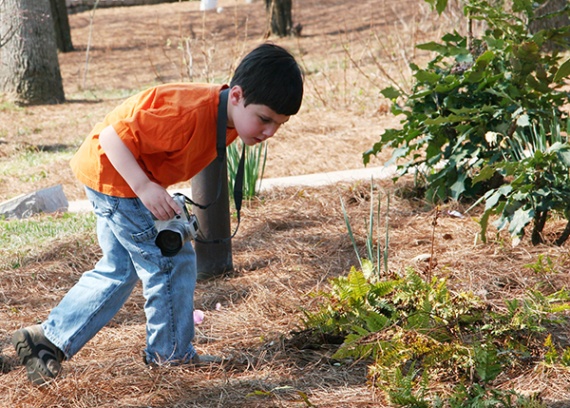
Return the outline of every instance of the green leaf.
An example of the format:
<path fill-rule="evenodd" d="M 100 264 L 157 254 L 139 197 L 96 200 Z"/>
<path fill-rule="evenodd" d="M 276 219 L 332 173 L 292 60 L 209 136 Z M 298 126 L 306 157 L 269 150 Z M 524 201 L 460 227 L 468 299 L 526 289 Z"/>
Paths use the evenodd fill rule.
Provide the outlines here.
<path fill-rule="evenodd" d="M 424 123 L 427 125 L 438 125 L 454 123 L 460 122 L 466 119 L 465 118 L 465 117 L 457 115 L 450 115 L 446 116 L 439 116 L 435 118 L 432 118 L 426 119 Z"/>
<path fill-rule="evenodd" d="M 366 316 L 365 320 L 367 328 L 370 332 L 378 332 L 385 328 L 389 321 L 387 317 L 379 313 L 371 312 Z"/>
<path fill-rule="evenodd" d="M 522 208 L 517 209 L 514 214 L 509 226 L 509 230 L 512 235 L 520 236 L 527 225 L 533 220 L 534 216 L 534 210 Z"/>
<path fill-rule="evenodd" d="M 561 65 L 557 71 L 554 77 L 554 82 L 557 82 L 564 78 L 565 78 L 570 75 L 570 58 L 563 63 Z"/>
<path fill-rule="evenodd" d="M 395 88 L 393 87 L 387 87 L 381 91 L 381 94 L 387 98 L 392 100 L 398 98 L 401 94 L 401 92 Z"/>
<path fill-rule="evenodd" d="M 485 208 L 486 210 L 491 209 L 493 209 L 497 204 L 502 196 L 509 194 L 512 190 L 512 187 L 509 185 L 504 185 L 493 191 L 489 193 L 489 195 L 486 199 L 486 203 Z"/>
<path fill-rule="evenodd" d="M 441 15 L 447 6 L 448 0 L 436 0 L 436 11 Z"/>
<path fill-rule="evenodd" d="M 475 347 L 475 365 L 476 371 L 482 382 L 489 382 L 495 379 L 501 372 L 502 368 L 497 356 L 497 350 L 491 345 L 488 345 Z"/>
<path fill-rule="evenodd" d="M 485 166 L 472 180 L 472 184 L 475 184 L 479 182 L 488 180 L 492 178 L 496 172 L 495 167 L 491 166 Z"/>
<path fill-rule="evenodd" d="M 446 42 L 447 43 L 459 43 L 463 42 L 464 45 L 466 38 L 465 37 L 461 35 L 455 31 L 456 32 L 451 33 L 447 33 L 443 35 L 442 40 Z"/>
<path fill-rule="evenodd" d="M 442 54 L 446 54 L 448 50 L 448 47 L 446 46 L 432 41 L 432 42 L 425 43 L 419 44 L 416 46 L 418 49 L 437 52 L 437 53 Z"/>
<path fill-rule="evenodd" d="M 466 190 L 465 185 L 466 174 L 464 173 L 460 173 L 457 178 L 457 179 L 450 188 L 451 191 L 451 195 L 453 199 L 458 200 L 463 192 Z"/>
<path fill-rule="evenodd" d="M 550 147 L 549 152 L 555 152 L 560 160 L 566 167 L 570 167 L 570 145 L 569 145 L 565 143 L 563 144 L 559 142 L 556 142 Z"/>
<path fill-rule="evenodd" d="M 528 13 L 532 13 L 533 11 L 533 6 L 532 6 L 534 2 L 530 0 L 514 0 L 513 3 L 513 11 L 517 12 L 524 11 Z"/>
<path fill-rule="evenodd" d="M 433 72 L 422 70 L 417 72 L 414 76 L 416 77 L 418 81 L 422 82 L 426 82 L 431 85 L 435 84 L 440 79 L 440 75 L 434 72 Z"/>
<path fill-rule="evenodd" d="M 486 234 L 487 231 L 489 218 L 492 212 L 491 210 L 488 210 L 483 213 L 483 215 L 480 220 L 479 223 L 481 227 L 481 239 L 483 243 L 487 243 Z"/>
<path fill-rule="evenodd" d="M 496 54 L 492 51 L 487 51 L 482 54 L 476 59 L 476 65 L 481 66 L 487 66 L 489 62 L 493 60 Z"/>

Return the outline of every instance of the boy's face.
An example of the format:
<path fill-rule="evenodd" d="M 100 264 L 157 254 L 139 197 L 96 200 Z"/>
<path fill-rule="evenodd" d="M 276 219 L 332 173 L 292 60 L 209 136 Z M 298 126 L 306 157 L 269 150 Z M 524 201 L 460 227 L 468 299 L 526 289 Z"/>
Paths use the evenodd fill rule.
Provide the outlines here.
<path fill-rule="evenodd" d="M 264 141 L 268 139 L 274 135 L 281 125 L 289 120 L 289 116 L 278 114 L 265 105 L 251 104 L 244 106 L 244 100 L 241 88 L 235 85 L 230 91 L 229 99 L 228 122 L 228 126 L 235 128 L 241 139 L 245 144 L 251 146 Z"/>

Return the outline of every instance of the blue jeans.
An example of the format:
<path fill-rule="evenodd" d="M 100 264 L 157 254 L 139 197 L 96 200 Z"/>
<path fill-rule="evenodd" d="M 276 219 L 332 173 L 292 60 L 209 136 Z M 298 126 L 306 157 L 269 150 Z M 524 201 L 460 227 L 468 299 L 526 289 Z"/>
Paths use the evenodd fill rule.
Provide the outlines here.
<path fill-rule="evenodd" d="M 193 303 L 196 280 L 196 257 L 191 243 L 187 242 L 175 257 L 164 257 L 154 242 L 157 232 L 152 215 L 138 198 L 121 198 L 109 196 L 86 188 L 87 196 L 93 206 L 97 219 L 97 235 L 103 255 L 93 269 L 84 273 L 79 280 L 52 311 L 42 327 L 47 338 L 62 351 L 69 360 L 74 355 L 111 320 L 128 298 L 139 279 L 142 283 L 145 306 L 147 347 L 145 351 L 147 362 L 166 363 L 187 363 L 196 353 L 191 343 L 194 336 Z"/>

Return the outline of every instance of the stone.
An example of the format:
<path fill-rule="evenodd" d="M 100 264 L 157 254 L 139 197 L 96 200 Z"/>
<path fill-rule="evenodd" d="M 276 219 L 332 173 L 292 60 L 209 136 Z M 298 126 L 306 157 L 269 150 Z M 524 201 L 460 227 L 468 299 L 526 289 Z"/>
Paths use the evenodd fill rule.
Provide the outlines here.
<path fill-rule="evenodd" d="M 26 218 L 36 214 L 43 213 L 66 212 L 69 206 L 69 203 L 64 193 L 61 185 L 58 185 L 39 190 L 32 193 L 20 195 L 4 202 L 0 203 L 0 217 L 9 218 Z"/>

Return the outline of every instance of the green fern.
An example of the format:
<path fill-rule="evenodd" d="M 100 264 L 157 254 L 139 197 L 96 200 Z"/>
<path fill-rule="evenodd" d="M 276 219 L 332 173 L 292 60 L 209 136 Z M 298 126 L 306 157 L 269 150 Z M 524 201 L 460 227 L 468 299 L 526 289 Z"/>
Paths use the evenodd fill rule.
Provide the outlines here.
<path fill-rule="evenodd" d="M 502 312 L 493 311 L 472 293 L 449 291 L 446 280 L 436 278 L 426 281 L 410 268 L 403 278 L 379 282 L 375 276 L 352 267 L 348 275 L 332 279 L 330 291 L 317 294 L 322 300 L 319 310 L 313 313 L 306 312 L 306 326 L 320 331 L 343 335 L 344 342 L 333 355 L 334 359 L 369 360 L 369 376 L 375 386 L 383 390 L 396 405 L 409 406 L 453 406 L 478 407 L 481 401 L 494 401 L 496 406 L 508 406 L 509 401 L 522 406 L 539 406 L 513 392 L 496 390 L 490 385 L 507 366 L 512 369 L 527 364 L 529 359 L 542 357 L 536 353 L 545 347 L 552 364 L 570 364 L 570 351 L 564 351 L 550 339 L 550 343 L 544 343 L 544 333 L 546 325 L 556 325 L 564 322 L 570 296 L 565 290 L 546 295 L 536 290 L 529 290 L 526 298 L 505 300 L 506 310 Z M 441 399 L 423 385 L 423 381 L 451 381 L 457 384 L 452 394 Z M 446 380 L 441 379 L 444 372 Z"/>

